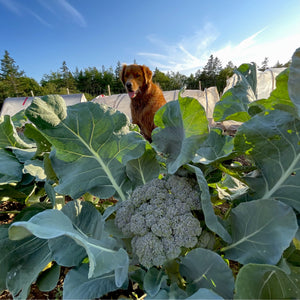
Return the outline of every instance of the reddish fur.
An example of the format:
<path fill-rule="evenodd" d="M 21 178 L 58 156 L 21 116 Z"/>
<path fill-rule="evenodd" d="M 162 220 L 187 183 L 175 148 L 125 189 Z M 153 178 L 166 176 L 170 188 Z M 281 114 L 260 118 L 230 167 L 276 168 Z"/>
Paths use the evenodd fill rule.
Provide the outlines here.
<path fill-rule="evenodd" d="M 151 141 L 151 136 L 152 130 L 156 127 L 154 123 L 154 116 L 157 110 L 165 104 L 167 103 L 163 95 L 162 91 L 157 85 L 152 82 L 152 72 L 148 67 L 134 64 L 128 66 L 124 65 L 121 72 L 120 77 L 124 85 L 128 92 L 129 91 L 125 84 L 129 82 L 133 85 L 131 91 L 135 91 L 135 96 L 131 100 L 131 108 L 132 122 L 140 127 L 141 132 L 147 140 Z"/>

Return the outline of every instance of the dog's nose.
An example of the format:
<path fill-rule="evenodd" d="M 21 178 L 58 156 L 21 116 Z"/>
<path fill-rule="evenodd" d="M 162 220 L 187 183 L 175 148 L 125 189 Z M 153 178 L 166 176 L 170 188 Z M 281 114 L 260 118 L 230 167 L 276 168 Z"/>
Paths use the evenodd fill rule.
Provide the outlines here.
<path fill-rule="evenodd" d="M 132 83 L 129 81 L 126 82 L 126 87 L 129 89 L 133 88 L 132 87 Z"/>

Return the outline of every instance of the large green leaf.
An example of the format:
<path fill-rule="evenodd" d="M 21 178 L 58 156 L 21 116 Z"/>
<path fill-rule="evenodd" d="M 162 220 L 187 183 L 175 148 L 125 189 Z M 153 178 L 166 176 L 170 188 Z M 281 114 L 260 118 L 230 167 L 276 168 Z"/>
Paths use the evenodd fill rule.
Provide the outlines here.
<path fill-rule="evenodd" d="M 167 158 L 168 173 L 173 174 L 178 170 L 178 168 L 192 160 L 196 151 L 207 136 L 208 132 L 208 123 L 205 111 L 201 104 L 196 99 L 188 97 L 182 98 L 179 94 L 179 100 L 169 102 L 160 109 L 156 114 L 154 120 L 157 127 L 153 132 L 152 138 L 153 140 L 153 145 L 156 150 L 163 153 Z"/>
<path fill-rule="evenodd" d="M 24 163 L 29 160 L 33 159 L 34 156 L 36 151 L 36 148 L 26 149 L 22 149 L 13 147 L 11 148 L 9 147 L 8 149 L 12 150 L 12 153 L 15 155 L 19 162 Z"/>
<path fill-rule="evenodd" d="M 189 252 L 182 260 L 180 266 L 180 273 L 185 279 L 187 283 L 186 290 L 190 296 L 202 288 L 210 289 L 218 295 L 222 296 L 225 299 L 232 299 L 233 295 L 234 285 L 234 280 L 232 272 L 224 260 L 218 254 L 206 249 L 198 248 Z"/>
<path fill-rule="evenodd" d="M 39 182 L 40 181 L 44 182 L 46 179 L 46 175 L 44 169 L 44 165 L 43 161 L 39 160 L 27 160 L 24 165 L 23 172 L 24 174 L 28 174 L 27 173 L 34 177 L 35 177 L 35 181 Z"/>
<path fill-rule="evenodd" d="M 186 298 L 186 300 L 197 300 L 202 299 L 209 300 L 207 299 L 216 300 L 220 300 L 224 299 L 211 290 L 204 288 L 200 288 L 197 292 L 190 296 L 191 297 Z"/>
<path fill-rule="evenodd" d="M 298 112 L 298 116 L 300 116 L 300 83 L 299 85 L 300 79 L 300 48 L 298 48 L 295 52 L 292 58 L 292 63 L 290 67 L 290 73 L 288 85 L 288 89 L 290 97 L 293 102 L 297 108 Z"/>
<path fill-rule="evenodd" d="M 9 115 L 0 118 L 0 184 L 15 183 L 21 181 L 22 177 L 22 165 L 16 157 L 9 151 L 4 148 L 13 148 L 15 151 L 17 148 L 24 149 L 30 149 L 34 146 L 32 144 L 28 144 L 19 137 L 17 132 Z"/>
<path fill-rule="evenodd" d="M 229 120 L 244 122 L 250 119 L 248 112 L 248 106 L 251 102 L 256 100 L 256 79 L 257 81 L 256 73 L 255 64 L 244 64 L 239 67 L 239 69 L 234 71 L 236 78 L 236 85 L 225 92 L 220 101 L 216 103 L 213 116 L 215 121 L 218 122 Z"/>
<path fill-rule="evenodd" d="M 156 295 L 159 291 L 163 282 L 167 279 L 167 277 L 163 269 L 158 270 L 156 267 L 153 267 L 149 269 L 145 275 L 143 283 L 143 286 L 146 293 L 151 297 Z"/>
<path fill-rule="evenodd" d="M 255 63 L 244 63 L 238 67 L 237 71 L 241 73 L 245 78 L 256 96 L 257 92 L 257 67 Z"/>
<path fill-rule="evenodd" d="M 62 101 L 60 96 L 49 96 L 35 99 L 26 111 L 28 117 L 41 131 L 51 143 L 55 147 L 50 156 L 53 164 L 53 168 L 59 179 L 59 184 L 56 189 L 58 193 L 71 195 L 75 199 L 87 192 L 102 198 L 108 198 L 114 195 L 124 200 L 126 199 L 126 191 L 131 187 L 126 185 L 128 181 L 125 168 L 126 163 L 130 160 L 138 158 L 144 153 L 145 147 L 145 141 L 139 133 L 129 131 L 129 122 L 127 117 L 123 114 L 107 107 L 102 106 L 96 103 L 82 103 L 66 108 Z"/>
<path fill-rule="evenodd" d="M 89 279 L 88 276 L 88 267 L 85 263 L 78 268 L 73 269 L 69 271 L 66 277 L 64 282 L 63 295 L 63 299 L 94 299 L 99 298 L 106 294 L 119 288 L 115 283 L 114 273 L 109 273 L 95 278 Z"/>
<path fill-rule="evenodd" d="M 9 237 L 14 240 L 18 240 L 32 234 L 39 238 L 46 239 L 51 239 L 66 236 L 74 240 L 79 245 L 84 248 L 89 258 L 89 278 L 99 276 L 115 270 L 115 281 L 118 286 L 122 285 L 126 279 L 124 270 L 126 270 L 126 277 L 127 275 L 129 259 L 127 254 L 124 249 L 115 250 L 108 245 L 107 244 L 107 239 L 101 240 L 97 240 L 89 237 L 75 228 L 72 222 L 63 212 L 56 210 L 47 210 L 34 216 L 27 222 L 16 222 L 11 225 L 9 231 Z M 65 247 L 65 244 L 61 243 L 61 248 Z"/>
<path fill-rule="evenodd" d="M 0 118 L 0 149 L 4 148 L 9 146 L 16 147 L 23 149 L 28 149 L 33 147 L 34 146 L 25 142 L 19 137 L 17 132 L 10 117 L 11 116 L 6 115 L 1 117 Z"/>
<path fill-rule="evenodd" d="M 279 260 L 283 252 L 289 245 L 297 232 L 298 226 L 296 216 L 292 208 L 279 201 L 273 200 L 258 200 L 242 203 L 231 211 L 231 216 L 232 244 L 222 249 L 225 253 L 226 257 L 230 259 L 235 260 L 243 264 L 252 263 L 257 263 L 276 264 Z"/>
<path fill-rule="evenodd" d="M 208 185 L 203 173 L 200 168 L 196 167 L 192 165 L 188 165 L 188 169 L 189 167 L 196 175 L 197 181 L 199 185 L 201 192 L 201 204 L 202 210 L 204 214 L 205 219 L 205 223 L 208 228 L 217 234 L 225 241 L 229 243 L 232 241 L 231 237 L 222 224 L 220 219 L 215 215 L 213 207 L 211 202 L 211 198 Z"/>
<path fill-rule="evenodd" d="M 39 129 L 50 129 L 60 124 L 62 120 L 63 120 L 67 117 L 66 104 L 64 100 L 61 96 L 57 95 L 47 95 L 49 96 L 44 96 L 40 98 L 34 98 L 30 106 L 25 110 L 25 114 L 29 119 L 31 121 L 36 124 Z M 75 122 L 78 120 L 76 119 L 73 121 Z"/>
<path fill-rule="evenodd" d="M 97 240 L 105 239 L 105 234 L 103 230 L 104 226 L 104 221 L 101 215 L 92 203 L 83 201 L 76 200 L 78 201 L 72 201 L 68 203 L 62 208 L 62 212 L 70 219 L 74 227 L 79 230 L 87 236 Z M 49 240 L 49 247 L 52 253 L 54 258 L 58 264 L 69 267 L 78 266 L 86 256 L 86 252 L 84 248 L 80 245 L 75 240 L 70 237 L 66 236 L 60 236 L 60 237 Z M 67 243 L 68 247 L 62 247 L 62 245 L 66 245 Z"/>
<path fill-rule="evenodd" d="M 25 128 L 24 133 L 26 137 L 31 139 L 35 141 L 37 147 L 35 156 L 39 156 L 44 154 L 46 152 L 50 152 L 51 148 L 51 144 L 49 142 L 36 127 L 32 124 L 27 123 L 26 125 L 25 123 Z"/>
<path fill-rule="evenodd" d="M 1 268 L 0 275 L 0 291 L 7 289 L 9 290 L 15 299 L 26 299 L 29 292 L 31 284 L 36 280 L 39 274 L 47 265 L 52 259 L 48 246 L 47 240 L 40 239 L 34 236 L 30 236 L 24 239 L 13 241 L 8 238 L 8 229 L 2 227 L 0 230 L 0 264 Z"/>
<path fill-rule="evenodd" d="M 12 116 L 11 118 L 15 127 L 19 127 L 19 128 L 23 127 L 26 123 L 27 121 L 28 123 L 28 119 L 25 115 L 25 109 L 22 110 Z"/>
<path fill-rule="evenodd" d="M 252 157 L 258 167 L 260 173 L 259 177 L 247 177 L 247 182 L 253 190 L 253 199 L 264 199 L 275 198 L 293 207 L 300 212 L 300 200 L 299 196 L 300 186 L 300 120 L 294 117 L 290 114 L 284 111 L 274 110 L 265 115 L 261 114 L 257 115 L 240 127 L 235 138 L 235 149 L 240 152 L 243 152 Z"/>
<path fill-rule="evenodd" d="M 128 176 L 135 187 L 139 185 L 143 185 L 149 181 L 153 179 L 158 177 L 160 172 L 160 165 L 156 158 L 157 154 L 148 142 L 146 145 L 146 150 L 144 154 L 140 157 L 136 159 L 129 161 L 126 166 L 126 171 Z"/>
<path fill-rule="evenodd" d="M 37 285 L 40 291 L 47 292 L 52 291 L 57 285 L 59 280 L 61 268 L 59 265 L 55 264 L 49 268 L 43 271 L 39 276 L 36 282 Z"/>
<path fill-rule="evenodd" d="M 200 147 L 197 151 L 195 156 L 193 160 L 194 163 L 210 164 L 214 162 L 221 161 L 228 159 L 233 154 L 233 150 L 234 144 L 232 136 L 223 135 L 221 128 L 212 128 L 207 139 L 202 143 Z"/>
<path fill-rule="evenodd" d="M 22 165 L 14 155 L 10 152 L 4 149 L 0 149 L 0 185 L 2 184 L 15 183 L 21 181 L 22 177 L 22 170 L 23 166 Z"/>
<path fill-rule="evenodd" d="M 288 274 L 278 267 L 270 265 L 254 264 L 246 264 L 238 273 L 236 281 L 236 294 L 234 299 L 300 299 L 300 268 L 296 267 L 290 266 L 290 271 Z"/>

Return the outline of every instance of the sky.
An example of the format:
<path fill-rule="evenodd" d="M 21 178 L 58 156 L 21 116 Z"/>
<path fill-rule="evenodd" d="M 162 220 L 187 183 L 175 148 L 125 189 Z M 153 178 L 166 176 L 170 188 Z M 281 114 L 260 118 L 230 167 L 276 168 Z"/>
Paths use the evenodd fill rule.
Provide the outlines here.
<path fill-rule="evenodd" d="M 40 82 L 45 74 L 58 71 L 64 60 L 71 72 L 91 67 L 102 70 L 102 66 L 115 69 L 118 62 L 129 64 L 136 62 L 164 72 L 179 72 L 188 76 L 205 66 L 211 54 L 221 60 L 223 67 L 231 60 L 236 66 L 246 62 L 255 62 L 260 66 L 266 56 L 269 60 L 269 66 L 273 66 L 278 61 L 285 64 L 300 45 L 300 0 L 253 0 L 249 1 L 239 0 L 150 0 L 28 0 L 0 0 L 0 59 L 2 59 L 6 49 L 24 74 Z"/>

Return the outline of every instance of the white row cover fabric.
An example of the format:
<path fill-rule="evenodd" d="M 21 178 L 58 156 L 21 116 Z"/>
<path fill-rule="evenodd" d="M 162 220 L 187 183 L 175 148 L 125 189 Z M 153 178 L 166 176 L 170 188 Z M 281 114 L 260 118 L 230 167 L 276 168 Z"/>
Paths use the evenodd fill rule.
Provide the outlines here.
<path fill-rule="evenodd" d="M 262 72 L 258 71 L 257 74 L 257 100 L 260 99 L 264 99 L 268 98 L 270 94 L 276 87 L 276 76 L 286 69 L 287 68 L 270 68 Z M 224 89 L 223 93 L 224 93 L 235 85 L 237 80 L 237 75 L 235 74 L 227 80 L 225 89 Z"/>
<path fill-rule="evenodd" d="M 12 116 L 14 115 L 20 111 L 27 108 L 31 103 L 35 97 L 13 97 L 9 98 L 5 98 L 1 111 L 0 116 L 8 115 Z M 87 100 L 84 94 L 71 94 L 67 95 L 61 95 L 61 96 L 65 101 L 67 106 L 68 106 L 83 102 L 87 102 Z M 38 96 L 36 97 L 40 97 L 42 96 Z"/>
<path fill-rule="evenodd" d="M 202 105 L 205 108 L 208 120 L 212 122 L 215 104 L 220 100 L 218 91 L 216 87 L 210 87 L 203 91 L 199 90 L 186 90 L 182 93 L 182 97 L 192 97 L 197 99 Z M 272 68 L 262 72 L 257 72 L 257 99 L 268 98 L 270 94 L 276 87 L 276 76 L 286 68 Z M 130 97 L 126 94 L 118 94 L 110 96 L 99 96 L 92 100 L 93 102 L 105 104 L 126 114 L 131 120 L 130 103 Z M 26 109 L 32 101 L 34 97 L 19 97 L 17 98 L 6 98 L 3 104 L 0 116 L 6 115 L 7 114 L 12 116 L 23 109 Z M 70 95 L 61 95 L 66 102 L 67 106 L 82 102 L 86 102 L 87 101 L 84 94 L 74 94 Z M 167 91 L 163 92 L 167 102 L 179 99 L 178 98 L 179 90 Z M 227 84 L 223 92 L 224 93 L 236 84 L 236 75 L 234 75 L 227 80 Z"/>
<path fill-rule="evenodd" d="M 192 97 L 197 99 L 202 105 L 205 109 L 209 119 L 212 119 L 214 107 L 216 102 L 219 101 L 219 95 L 216 87 L 210 87 L 204 91 L 198 90 L 186 90 L 180 95 L 183 97 Z M 92 100 L 94 102 L 104 104 L 108 106 L 116 109 L 124 113 L 131 119 L 130 102 L 131 100 L 127 94 L 119 94 L 106 97 L 98 97 Z M 169 91 L 163 92 L 165 98 L 167 102 L 177 100 L 178 96 L 179 90 L 175 90 L 173 91 Z"/>
<path fill-rule="evenodd" d="M 216 103 L 220 100 L 218 92 L 216 87 L 210 87 L 203 91 L 199 90 L 186 90 L 182 93 L 182 97 L 187 97 L 185 96 L 196 98 L 202 105 L 205 108 L 208 120 L 212 123 L 214 107 Z M 263 72 L 257 72 L 257 99 L 268 98 L 270 94 L 276 87 L 276 76 L 287 68 L 270 68 Z M 130 97 L 126 94 L 116 94 L 118 95 L 106 96 L 108 97 L 99 96 L 92 100 L 93 102 L 100 103 L 107 105 L 120 111 L 124 113 L 131 119 L 130 104 Z M 167 102 L 172 101 L 178 99 L 179 90 L 175 90 L 173 91 L 169 91 L 163 92 Z M 235 85 L 237 80 L 237 76 L 235 74 L 227 80 L 227 84 L 223 92 L 224 93 Z"/>

